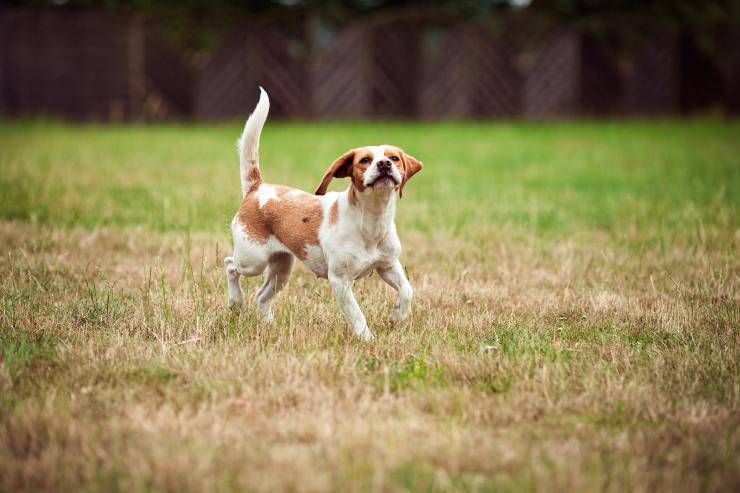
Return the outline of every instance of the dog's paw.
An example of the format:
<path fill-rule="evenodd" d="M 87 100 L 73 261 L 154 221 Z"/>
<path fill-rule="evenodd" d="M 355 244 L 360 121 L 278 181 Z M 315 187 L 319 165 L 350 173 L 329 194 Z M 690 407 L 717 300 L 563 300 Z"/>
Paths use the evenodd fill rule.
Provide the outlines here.
<path fill-rule="evenodd" d="M 389 318 L 389 323 L 392 325 L 397 325 L 403 322 L 407 319 L 409 315 L 408 310 L 402 313 L 400 299 L 397 299 L 394 305 Z"/>
<path fill-rule="evenodd" d="M 359 334 L 358 333 L 358 338 L 364 342 L 372 342 L 376 339 L 375 338 L 374 334 L 367 328 L 365 328 L 365 331 Z"/>
<path fill-rule="evenodd" d="M 260 316 L 261 320 L 265 323 L 270 324 L 274 323 L 275 318 L 274 317 L 272 310 L 268 307 L 269 308 L 260 308 Z"/>
<path fill-rule="evenodd" d="M 394 326 L 401 325 L 408 321 L 410 313 L 403 313 L 399 310 L 394 308 L 390 315 L 389 320 L 390 325 Z"/>
<path fill-rule="evenodd" d="M 228 306 L 229 310 L 235 313 L 239 313 L 241 310 L 243 304 L 243 300 L 239 299 L 229 299 L 228 304 Z"/>

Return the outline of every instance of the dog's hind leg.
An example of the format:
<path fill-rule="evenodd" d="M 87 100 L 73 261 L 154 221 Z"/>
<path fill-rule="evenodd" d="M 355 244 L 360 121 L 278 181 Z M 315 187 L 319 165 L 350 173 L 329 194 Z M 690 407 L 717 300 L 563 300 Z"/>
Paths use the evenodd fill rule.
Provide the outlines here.
<path fill-rule="evenodd" d="M 233 257 L 224 257 L 224 265 L 227 277 L 228 295 L 229 308 L 235 310 L 239 310 L 243 303 L 243 296 L 239 281 L 240 275 L 238 271 Z"/>
<path fill-rule="evenodd" d="M 224 262 L 227 277 L 229 306 L 233 309 L 241 309 L 243 302 L 243 296 L 239 281 L 240 276 L 250 277 L 259 275 L 265 270 L 269 255 L 269 251 L 266 245 L 248 236 L 245 226 L 239 223 L 237 215 L 231 222 L 232 235 L 234 248 L 232 257 L 225 257 Z"/>
<path fill-rule="evenodd" d="M 265 279 L 263 284 L 256 294 L 255 299 L 263 319 L 268 322 L 272 322 L 274 319 L 270 304 L 272 299 L 287 283 L 293 269 L 295 258 L 292 254 L 284 252 L 274 254 L 269 258 L 267 268 L 265 271 Z"/>

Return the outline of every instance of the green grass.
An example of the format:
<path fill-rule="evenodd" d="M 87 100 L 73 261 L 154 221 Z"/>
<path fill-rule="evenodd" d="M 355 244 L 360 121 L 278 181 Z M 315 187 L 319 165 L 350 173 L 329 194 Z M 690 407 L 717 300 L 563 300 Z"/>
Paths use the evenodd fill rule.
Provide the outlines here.
<path fill-rule="evenodd" d="M 425 124 L 270 124 L 262 135 L 262 167 L 267 180 L 313 190 L 330 161 L 346 149 L 364 143 L 396 142 L 427 163 L 427 170 L 415 179 L 411 211 L 398 217 L 400 224 L 431 234 L 441 229 L 467 235 L 481 222 L 515 226 L 536 233 L 575 234 L 583 230 L 664 229 L 695 227 L 702 222 L 725 225 L 735 219 L 726 216 L 737 209 L 740 177 L 737 154 L 740 125 L 712 121 L 693 121 L 686 123 L 662 122 L 609 123 Z M 220 231 L 230 219 L 240 196 L 234 142 L 239 125 L 106 127 L 4 122 L 0 128 L 3 138 L 0 201 L 2 217 L 65 226 L 142 225 L 161 231 L 177 229 Z"/>
<path fill-rule="evenodd" d="M 374 276 L 355 284 L 355 293 L 378 340 L 366 345 L 354 341 L 325 284 L 300 265 L 274 304 L 277 323 L 266 327 L 250 304 L 239 317 L 227 311 L 222 259 L 231 246 L 226 227 L 240 201 L 235 140 L 242 124 L 97 126 L 35 121 L 0 121 L 0 491 L 241 491 L 245 490 L 376 491 L 730 491 L 740 485 L 740 320 L 739 259 L 740 124 L 730 120 L 504 123 L 267 123 L 260 149 L 265 180 L 313 190 L 330 161 L 350 147 L 387 142 L 398 145 L 426 164 L 405 189 L 397 217 L 405 266 L 416 293 L 411 324 L 395 329 L 387 321 L 394 294 Z M 246 293 L 253 293 L 260 281 L 242 280 Z M 332 189 L 344 189 L 348 183 L 336 179 Z"/>

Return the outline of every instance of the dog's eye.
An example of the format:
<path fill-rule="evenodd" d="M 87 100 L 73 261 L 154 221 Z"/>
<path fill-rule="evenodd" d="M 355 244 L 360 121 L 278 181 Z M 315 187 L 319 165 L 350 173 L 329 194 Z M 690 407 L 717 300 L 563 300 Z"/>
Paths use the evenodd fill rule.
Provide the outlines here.
<path fill-rule="evenodd" d="M 363 157 L 359 162 L 364 164 L 369 162 L 372 160 L 368 157 Z"/>
<path fill-rule="evenodd" d="M 393 161 L 399 161 L 399 157 L 397 156 L 391 156 L 390 160 L 391 159 Z"/>

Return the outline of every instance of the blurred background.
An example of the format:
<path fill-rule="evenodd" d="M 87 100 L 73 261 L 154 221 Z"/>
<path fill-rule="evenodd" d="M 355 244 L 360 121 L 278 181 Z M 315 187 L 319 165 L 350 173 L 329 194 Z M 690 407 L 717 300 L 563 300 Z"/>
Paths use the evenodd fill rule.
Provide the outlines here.
<path fill-rule="evenodd" d="M 0 9 L 0 115 L 7 117 L 43 115 L 78 121 L 215 121 L 242 118 L 252 110 L 259 83 L 269 90 L 273 103 L 272 116 L 288 119 L 525 119 L 657 115 L 674 116 L 699 113 L 734 115 L 740 110 L 740 1 L 523 0 L 437 1 L 411 0 L 181 0 L 55 0 L 51 1 L 5 1 Z"/>

